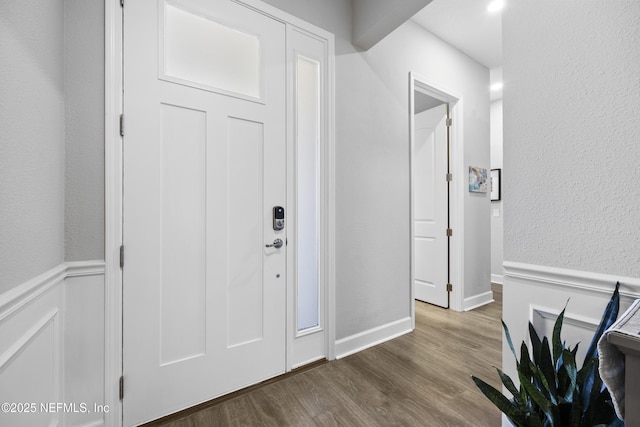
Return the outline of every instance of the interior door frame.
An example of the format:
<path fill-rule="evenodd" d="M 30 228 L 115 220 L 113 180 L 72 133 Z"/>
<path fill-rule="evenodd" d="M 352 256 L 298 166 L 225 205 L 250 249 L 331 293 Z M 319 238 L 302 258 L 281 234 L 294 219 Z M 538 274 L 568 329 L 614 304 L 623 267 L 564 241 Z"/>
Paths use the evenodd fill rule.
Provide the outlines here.
<path fill-rule="evenodd" d="M 105 413 L 105 425 L 114 427 L 123 425 L 122 402 L 120 398 L 120 380 L 123 370 L 122 271 L 120 267 L 120 250 L 123 240 L 123 141 L 120 131 L 123 108 L 123 26 L 124 10 L 119 1 L 105 1 L 105 246 L 105 287 L 104 302 L 105 306 L 104 343 L 104 404 L 109 407 L 109 412 Z M 320 196 L 324 204 L 320 213 L 320 221 L 323 227 L 321 234 L 321 271 L 323 275 L 324 297 L 325 341 L 326 359 L 335 360 L 335 138 L 335 44 L 334 35 L 305 21 L 280 10 L 259 0 L 230 0 L 266 15 L 285 24 L 287 28 L 296 27 L 327 41 L 327 68 L 325 114 L 326 140 L 321 154 L 320 178 L 323 190 Z M 290 354 L 292 330 L 296 327 L 294 320 L 288 315 L 286 328 L 287 344 L 286 355 Z M 292 126 L 291 110 L 287 108 L 287 127 Z M 287 278 L 287 293 L 289 296 L 292 286 Z M 289 372 L 293 367 L 289 359 L 285 363 Z M 291 304 L 292 298 L 287 297 L 287 306 Z M 287 307 L 287 313 L 291 312 L 295 308 Z M 291 60 L 287 51 L 287 61 Z"/>
<path fill-rule="evenodd" d="M 450 202 L 449 202 L 451 225 L 453 232 L 451 239 L 450 261 L 451 281 L 453 289 L 450 295 L 450 308 L 456 311 L 463 311 L 464 289 L 464 187 L 465 181 L 463 157 L 464 148 L 463 127 L 463 99 L 461 95 L 429 79 L 414 72 L 409 72 L 409 133 L 410 155 L 409 177 L 410 187 L 410 257 L 410 309 L 412 329 L 415 329 L 415 265 L 414 261 L 415 246 L 413 237 L 415 232 L 414 217 L 414 202 L 413 198 L 414 186 L 415 159 L 414 148 L 414 131 L 415 123 L 414 116 L 415 92 L 416 90 L 450 105 L 450 115 L 452 122 L 450 137 L 451 171 L 453 178 L 450 188 Z"/>

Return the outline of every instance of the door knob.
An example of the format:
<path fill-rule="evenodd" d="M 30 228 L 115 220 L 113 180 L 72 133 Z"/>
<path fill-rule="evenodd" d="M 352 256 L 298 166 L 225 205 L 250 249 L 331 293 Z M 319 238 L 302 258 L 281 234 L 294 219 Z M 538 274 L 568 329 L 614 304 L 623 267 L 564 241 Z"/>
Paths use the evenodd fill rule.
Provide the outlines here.
<path fill-rule="evenodd" d="M 274 240 L 272 244 L 267 244 L 266 247 L 274 247 L 277 249 L 281 248 L 282 247 L 284 243 L 282 239 L 278 238 Z"/>

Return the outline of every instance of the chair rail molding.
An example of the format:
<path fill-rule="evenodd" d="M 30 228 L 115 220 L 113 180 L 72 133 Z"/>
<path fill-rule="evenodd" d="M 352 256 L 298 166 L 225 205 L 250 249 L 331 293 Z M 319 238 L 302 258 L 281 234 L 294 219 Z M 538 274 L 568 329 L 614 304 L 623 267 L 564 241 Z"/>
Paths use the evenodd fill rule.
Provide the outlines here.
<path fill-rule="evenodd" d="M 632 298 L 640 298 L 640 278 L 635 278 L 599 273 L 545 266 L 522 263 L 516 262 L 504 261 L 504 275 L 505 281 L 524 281 L 529 283 L 553 287 L 569 288 L 610 295 L 616 282 L 621 282 L 620 295 Z"/>

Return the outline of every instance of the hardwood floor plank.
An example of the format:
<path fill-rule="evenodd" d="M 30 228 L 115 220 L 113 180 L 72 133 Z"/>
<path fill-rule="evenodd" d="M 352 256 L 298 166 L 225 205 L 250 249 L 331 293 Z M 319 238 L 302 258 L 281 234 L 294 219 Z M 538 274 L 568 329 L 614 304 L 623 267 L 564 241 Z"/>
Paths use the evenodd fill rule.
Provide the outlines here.
<path fill-rule="evenodd" d="M 416 331 L 342 359 L 319 365 L 293 375 L 252 388 L 232 398 L 214 402 L 200 410 L 177 420 L 154 423 L 165 427 L 254 426 L 331 427 L 342 426 L 365 427 L 412 426 L 492 427 L 500 425 L 501 414 L 480 392 L 470 378 L 472 374 L 482 378 L 495 387 L 502 387 L 494 366 L 501 366 L 502 328 L 500 322 L 502 311 L 502 287 L 493 285 L 495 302 L 463 314 L 416 301 Z"/>

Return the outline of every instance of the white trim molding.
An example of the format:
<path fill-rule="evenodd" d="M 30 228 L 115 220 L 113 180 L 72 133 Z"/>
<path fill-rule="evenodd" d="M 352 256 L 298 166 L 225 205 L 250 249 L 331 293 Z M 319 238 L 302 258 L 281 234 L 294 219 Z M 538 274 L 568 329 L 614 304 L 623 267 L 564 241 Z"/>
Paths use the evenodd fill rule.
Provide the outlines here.
<path fill-rule="evenodd" d="M 411 317 L 407 317 L 402 319 L 385 324 L 368 330 L 336 341 L 335 349 L 336 351 L 336 359 L 340 359 L 350 355 L 406 334 L 413 330 Z"/>
<path fill-rule="evenodd" d="M 640 298 L 640 278 L 633 278 L 608 274 L 587 272 L 583 271 L 536 265 L 506 261 L 504 263 L 505 278 L 513 280 L 521 280 L 546 286 L 568 288 L 610 295 L 616 282 L 620 282 L 621 285 L 620 290 L 621 295 L 633 298 Z"/>
<path fill-rule="evenodd" d="M 17 311 L 24 306 L 64 280 L 67 270 L 67 266 L 63 263 L 19 285 L 0 295 L 0 322 L 13 313 Z"/>
<path fill-rule="evenodd" d="M 414 94 L 416 90 L 450 104 L 450 114 L 453 121 L 450 152 L 451 158 L 451 172 L 456 176 L 464 176 L 464 136 L 463 132 L 464 112 L 464 104 L 462 95 L 418 73 L 409 71 L 409 103 L 408 108 L 409 124 L 409 146 L 410 150 L 409 163 L 410 202 L 409 211 L 410 235 L 414 237 L 413 198 L 414 187 L 413 182 L 414 168 Z M 453 290 L 450 294 L 449 306 L 453 311 L 465 311 L 466 302 L 464 298 L 465 281 L 464 264 L 464 243 L 465 239 L 464 224 L 464 196 L 466 192 L 465 179 L 454 179 L 453 184 L 450 188 L 450 200 L 451 226 L 455 231 L 450 241 L 450 281 L 453 286 Z M 415 328 L 415 308 L 414 304 L 415 270 L 413 259 L 415 250 L 413 237 L 410 238 L 410 315 L 412 328 Z"/>
<path fill-rule="evenodd" d="M 114 427 L 122 425 L 122 410 L 119 398 L 119 378 L 122 373 L 122 277 L 119 264 L 119 255 L 122 242 L 122 220 L 123 178 L 122 138 L 119 127 L 123 106 L 123 9 L 118 1 L 105 1 L 105 160 L 105 296 L 104 301 L 105 319 L 104 332 L 105 336 L 104 387 L 105 404 L 109 405 L 110 411 L 105 416 L 105 425 Z"/>
<path fill-rule="evenodd" d="M 494 302 L 493 294 L 492 290 L 484 293 L 478 294 L 464 299 L 464 311 L 469 311 Z"/>
<path fill-rule="evenodd" d="M 492 272 L 491 277 L 491 282 L 494 283 L 502 285 L 504 282 L 504 277 L 503 275 L 493 274 Z"/>
<path fill-rule="evenodd" d="M 74 404 L 82 410 L 81 403 L 93 409 L 95 404 L 104 407 L 103 387 L 104 377 L 103 361 L 105 353 L 102 345 L 104 341 L 104 261 L 81 261 L 60 264 L 0 295 L 0 382 L 3 390 L 10 390 L 11 395 L 3 397 L 8 402 L 31 402 L 37 406 L 61 403 Z M 104 425 L 104 414 L 92 411 L 48 412 L 36 411 L 36 414 L 10 413 L 0 413 L 0 425 L 33 425 L 95 426 Z M 34 379 L 25 383 L 25 377 Z"/>

